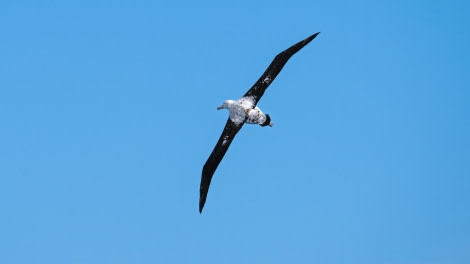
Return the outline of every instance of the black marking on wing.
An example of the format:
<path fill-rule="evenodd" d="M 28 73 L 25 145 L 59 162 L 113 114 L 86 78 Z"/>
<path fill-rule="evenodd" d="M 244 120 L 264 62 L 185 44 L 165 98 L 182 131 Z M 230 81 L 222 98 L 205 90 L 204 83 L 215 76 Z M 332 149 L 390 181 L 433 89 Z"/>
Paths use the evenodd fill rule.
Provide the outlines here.
<path fill-rule="evenodd" d="M 258 80 L 247 92 L 244 96 L 253 96 L 254 101 L 254 105 L 256 105 L 268 87 L 276 77 L 290 58 L 293 55 L 305 46 L 317 36 L 321 32 L 318 32 L 303 40 L 295 44 L 277 55 L 262 75 Z"/>
<path fill-rule="evenodd" d="M 228 118 L 224 129 L 216 145 L 208 159 L 203 167 L 200 188 L 199 212 L 201 213 L 205 203 L 207 196 L 212 177 L 218 166 L 228 149 L 231 143 L 235 136 L 242 127 L 244 123 L 237 124 L 233 122 Z"/>

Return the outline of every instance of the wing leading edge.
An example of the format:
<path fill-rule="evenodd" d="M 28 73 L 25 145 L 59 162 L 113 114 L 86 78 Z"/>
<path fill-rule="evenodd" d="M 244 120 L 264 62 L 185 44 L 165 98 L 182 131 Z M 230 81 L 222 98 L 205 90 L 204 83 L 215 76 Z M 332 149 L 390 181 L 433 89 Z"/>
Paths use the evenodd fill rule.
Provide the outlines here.
<path fill-rule="evenodd" d="M 224 129 L 217 143 L 208 159 L 203 167 L 201 180 L 200 187 L 200 191 L 199 212 L 201 213 L 205 203 L 207 196 L 212 177 L 215 171 L 223 158 L 235 136 L 242 127 L 244 123 L 237 124 L 233 122 L 228 118 Z"/>
<path fill-rule="evenodd" d="M 252 96 L 254 100 L 254 105 L 256 105 L 268 87 L 276 77 L 290 58 L 301 49 L 305 46 L 317 36 L 321 32 L 318 32 L 305 39 L 293 45 L 287 49 L 283 51 L 276 56 L 268 67 L 262 75 L 250 89 L 246 92 L 244 96 Z"/>

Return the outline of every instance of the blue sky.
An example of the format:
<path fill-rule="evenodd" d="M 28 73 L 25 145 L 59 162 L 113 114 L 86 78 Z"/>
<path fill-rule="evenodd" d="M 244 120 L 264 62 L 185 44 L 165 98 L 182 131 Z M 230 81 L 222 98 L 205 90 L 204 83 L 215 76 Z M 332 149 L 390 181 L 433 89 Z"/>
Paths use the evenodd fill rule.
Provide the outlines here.
<path fill-rule="evenodd" d="M 0 2 L 0 263 L 296 263 L 469 263 L 470 259 L 470 62 L 469 3 L 465 1 L 257 1 L 239 1 L 229 4 L 206 1 L 183 1 L 168 3 L 151 1 L 6 1 Z M 200 171 L 223 129 L 228 112 L 215 110 L 225 99 L 237 99 L 250 88 L 278 52 L 320 30 L 321 34 L 291 59 L 267 91 L 258 106 L 272 117 L 274 128 L 247 125 L 240 131 L 214 176 L 204 212 L 198 213 Z"/>

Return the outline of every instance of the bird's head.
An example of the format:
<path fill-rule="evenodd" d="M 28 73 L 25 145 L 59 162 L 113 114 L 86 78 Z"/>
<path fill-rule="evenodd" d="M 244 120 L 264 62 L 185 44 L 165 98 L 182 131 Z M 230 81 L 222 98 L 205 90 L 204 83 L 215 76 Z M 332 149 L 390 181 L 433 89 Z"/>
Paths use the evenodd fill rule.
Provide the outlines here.
<path fill-rule="evenodd" d="M 217 110 L 220 110 L 226 108 L 224 109 L 229 109 L 230 107 L 234 102 L 233 100 L 225 100 L 223 104 L 217 107 Z"/>

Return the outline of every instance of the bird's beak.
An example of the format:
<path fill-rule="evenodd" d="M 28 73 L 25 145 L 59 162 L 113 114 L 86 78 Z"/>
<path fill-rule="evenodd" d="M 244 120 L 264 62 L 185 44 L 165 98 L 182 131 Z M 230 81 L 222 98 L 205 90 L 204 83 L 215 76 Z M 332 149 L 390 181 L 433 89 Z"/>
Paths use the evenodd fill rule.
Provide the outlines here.
<path fill-rule="evenodd" d="M 220 110 L 224 108 L 224 106 L 222 105 L 220 106 L 219 107 L 218 105 L 217 110 Z"/>

